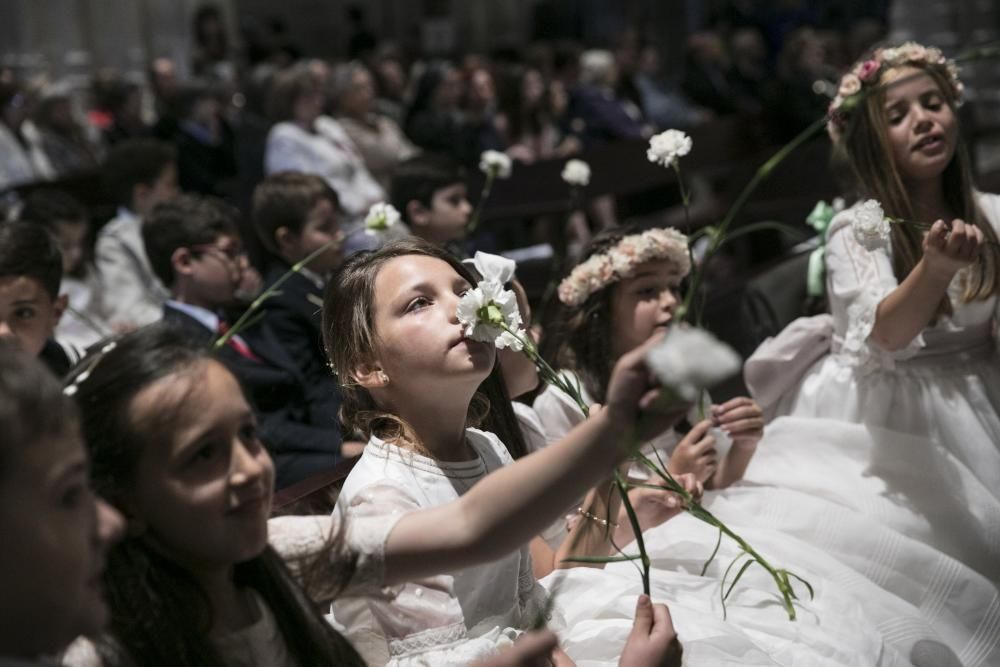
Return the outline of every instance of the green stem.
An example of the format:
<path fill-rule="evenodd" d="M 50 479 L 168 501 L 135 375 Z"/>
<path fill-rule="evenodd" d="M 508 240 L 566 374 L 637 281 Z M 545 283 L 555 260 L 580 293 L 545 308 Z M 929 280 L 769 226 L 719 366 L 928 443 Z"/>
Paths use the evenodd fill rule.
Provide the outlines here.
<path fill-rule="evenodd" d="M 486 174 L 486 178 L 474 211 L 467 225 L 467 234 L 471 234 L 475 232 L 478 227 L 479 221 L 486 202 L 489 198 L 496 175 L 495 171 L 491 169 Z"/>
<path fill-rule="evenodd" d="M 728 229 L 751 195 L 781 162 L 790 154 L 824 128 L 827 120 L 824 116 L 815 121 L 759 167 L 750 181 L 743 189 L 719 225 L 703 257 L 700 265 L 693 270 L 691 286 L 681 307 L 685 316 L 690 318 L 694 301 L 699 293 L 704 273 L 712 258 L 724 241 Z M 694 319 L 695 324 L 700 325 L 702 316 L 700 301 Z"/>
<path fill-rule="evenodd" d="M 265 301 L 278 293 L 282 285 L 294 275 L 298 273 L 317 257 L 331 248 L 338 246 L 342 242 L 342 238 L 336 238 L 324 244 L 294 265 L 280 277 L 266 290 L 253 300 L 247 310 L 243 313 L 226 333 L 216 338 L 212 345 L 212 350 L 218 350 L 224 347 L 230 339 L 248 326 L 250 320 L 261 307 Z"/>

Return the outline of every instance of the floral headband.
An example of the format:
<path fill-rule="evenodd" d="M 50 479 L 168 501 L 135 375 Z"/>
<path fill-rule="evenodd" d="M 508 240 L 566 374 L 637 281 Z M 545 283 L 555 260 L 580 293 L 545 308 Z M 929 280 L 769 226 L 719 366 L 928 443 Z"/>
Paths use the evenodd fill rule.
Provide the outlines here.
<path fill-rule="evenodd" d="M 610 284 L 632 276 L 639 265 L 652 260 L 665 260 L 677 266 L 685 276 L 691 268 L 687 237 L 674 228 L 650 229 L 643 233 L 626 236 L 613 247 L 604 252 L 593 255 L 575 267 L 570 274 L 559 284 L 558 293 L 560 301 L 567 306 L 575 307 L 584 303 L 589 296 Z"/>
<path fill-rule="evenodd" d="M 937 66 L 945 69 L 954 99 L 960 104 L 964 87 L 958 77 L 959 69 L 954 60 L 946 58 L 940 50 L 934 47 L 926 47 L 914 42 L 907 42 L 897 47 L 876 49 L 870 58 L 859 63 L 841 79 L 838 91 L 828 109 L 827 131 L 833 141 L 838 141 L 846 128 L 853 107 L 852 98 L 864 89 L 877 84 L 882 73 L 888 69 L 907 65 L 922 66 Z"/>

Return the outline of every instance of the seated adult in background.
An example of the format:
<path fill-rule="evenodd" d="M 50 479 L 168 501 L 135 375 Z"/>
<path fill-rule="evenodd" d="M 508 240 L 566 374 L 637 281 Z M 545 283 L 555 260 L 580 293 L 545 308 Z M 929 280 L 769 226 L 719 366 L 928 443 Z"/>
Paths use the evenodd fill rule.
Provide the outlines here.
<path fill-rule="evenodd" d="M 275 124 L 268 134 L 265 155 L 265 171 L 269 174 L 285 171 L 296 171 L 319 175 L 337 192 L 343 210 L 350 223 L 360 224 L 371 205 L 385 199 L 386 193 L 368 170 L 361 155 L 340 123 L 336 120 L 323 114 L 326 99 L 321 82 L 314 72 L 305 64 L 299 64 L 275 75 L 269 93 L 269 112 Z"/>
<path fill-rule="evenodd" d="M 375 111 L 375 91 L 372 74 L 364 64 L 356 61 L 337 67 L 333 72 L 331 83 L 331 104 L 341 125 L 360 153 L 368 169 L 383 188 L 388 189 L 394 168 L 401 162 L 413 156 L 418 149 L 409 141 L 395 121 Z"/>
<path fill-rule="evenodd" d="M 234 191 L 237 172 L 234 132 L 223 116 L 223 108 L 215 91 L 205 84 L 193 83 L 187 85 L 179 92 L 175 107 L 180 118 L 174 137 L 178 160 L 177 168 L 179 183 L 182 191 L 226 197 Z"/>

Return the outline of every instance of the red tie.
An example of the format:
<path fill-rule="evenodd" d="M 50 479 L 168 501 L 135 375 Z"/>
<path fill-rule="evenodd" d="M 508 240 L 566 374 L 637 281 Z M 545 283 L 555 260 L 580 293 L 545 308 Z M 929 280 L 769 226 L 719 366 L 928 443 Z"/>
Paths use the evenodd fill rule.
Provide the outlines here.
<path fill-rule="evenodd" d="M 247 359 L 260 363 L 261 359 L 257 356 L 243 340 L 236 335 L 228 339 L 227 344 L 236 350 L 242 356 Z M 220 336 L 224 336 L 230 329 L 229 325 L 224 320 L 220 319 L 217 326 L 217 332 Z"/>

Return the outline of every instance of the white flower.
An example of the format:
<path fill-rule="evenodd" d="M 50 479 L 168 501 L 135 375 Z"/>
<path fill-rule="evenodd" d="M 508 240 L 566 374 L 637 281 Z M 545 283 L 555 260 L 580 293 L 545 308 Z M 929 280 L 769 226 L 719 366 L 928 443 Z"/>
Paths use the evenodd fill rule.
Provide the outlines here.
<path fill-rule="evenodd" d="M 463 264 L 471 264 L 479 275 L 482 281 L 492 281 L 504 285 L 513 279 L 516 268 L 516 261 L 494 254 L 477 251 L 472 260 L 467 259 L 463 260 Z"/>
<path fill-rule="evenodd" d="M 650 139 L 647 157 L 649 161 L 664 166 L 672 166 L 679 158 L 688 154 L 692 148 L 692 139 L 682 131 L 671 129 L 654 136 Z"/>
<path fill-rule="evenodd" d="M 684 400 L 693 401 L 697 399 L 701 391 L 739 372 L 743 361 L 734 350 L 703 329 L 676 326 L 669 329 L 662 342 L 647 353 L 647 361 L 650 368 L 663 385 L 672 389 Z"/>
<path fill-rule="evenodd" d="M 890 223 L 886 218 L 880 204 L 875 200 L 868 200 L 854 207 L 851 225 L 855 240 L 866 249 L 872 251 L 888 245 L 890 237 Z"/>
<path fill-rule="evenodd" d="M 501 284 L 492 280 L 483 280 L 477 287 L 466 292 L 459 301 L 457 312 L 458 319 L 465 329 L 465 336 L 474 340 L 493 343 L 499 349 L 510 347 L 521 350 L 521 343 L 517 338 L 524 338 L 525 334 L 521 327 L 522 322 L 514 291 L 504 289 Z M 510 331 L 517 332 L 517 336 L 512 335 Z"/>
<path fill-rule="evenodd" d="M 401 217 L 398 211 L 390 204 L 384 202 L 380 202 L 373 205 L 370 209 L 364 221 L 365 233 L 371 235 L 376 235 L 387 230 L 400 222 Z"/>
<path fill-rule="evenodd" d="M 560 177 L 571 186 L 580 187 L 584 187 L 589 184 L 591 175 L 591 169 L 587 163 L 578 159 L 571 159 L 566 163 Z"/>
<path fill-rule="evenodd" d="M 481 155 L 479 167 L 488 177 L 497 177 L 503 179 L 509 178 L 512 171 L 512 162 L 509 156 L 504 153 L 493 150 L 486 150 Z"/>

